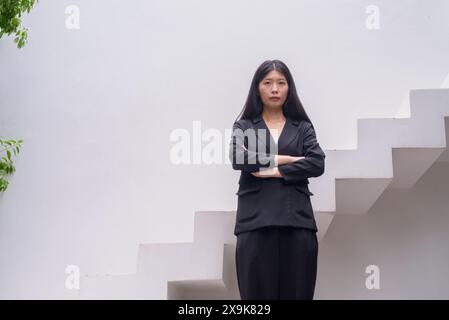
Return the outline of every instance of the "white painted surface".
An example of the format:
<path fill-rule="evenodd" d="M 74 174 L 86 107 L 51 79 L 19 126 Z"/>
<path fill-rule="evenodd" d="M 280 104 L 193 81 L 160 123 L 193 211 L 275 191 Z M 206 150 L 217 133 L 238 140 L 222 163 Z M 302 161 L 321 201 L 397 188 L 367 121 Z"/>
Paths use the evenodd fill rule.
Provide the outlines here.
<path fill-rule="evenodd" d="M 387 117 L 397 114 L 403 97 L 409 89 L 439 87 L 449 70 L 448 52 L 449 18 L 448 1 L 379 1 L 381 29 L 373 32 L 365 28 L 366 7 L 371 1 L 284 1 L 276 4 L 280 9 L 275 16 L 268 0 L 255 3 L 195 1 L 77 1 L 81 16 L 81 27 L 79 31 L 65 29 L 65 7 L 73 2 L 51 0 L 40 2 L 24 21 L 29 30 L 30 43 L 22 50 L 16 49 L 11 39 L 0 41 L 0 135 L 25 139 L 23 150 L 15 162 L 17 170 L 6 193 L 0 197 L 0 298 L 74 298 L 79 293 L 65 289 L 65 266 L 79 265 L 82 274 L 130 274 L 135 272 L 139 243 L 188 242 L 193 240 L 193 217 L 196 210 L 235 210 L 238 172 L 233 172 L 228 165 L 173 166 L 168 161 L 170 146 L 169 135 L 175 128 L 184 128 L 192 133 L 192 121 L 201 119 L 203 128 L 229 129 L 244 103 L 251 78 L 257 66 L 265 59 L 280 58 L 291 68 L 301 98 L 316 127 L 319 140 L 325 150 L 357 148 L 357 119 L 363 117 Z M 315 210 L 329 211 L 335 199 L 333 186 L 323 178 L 314 182 Z"/>

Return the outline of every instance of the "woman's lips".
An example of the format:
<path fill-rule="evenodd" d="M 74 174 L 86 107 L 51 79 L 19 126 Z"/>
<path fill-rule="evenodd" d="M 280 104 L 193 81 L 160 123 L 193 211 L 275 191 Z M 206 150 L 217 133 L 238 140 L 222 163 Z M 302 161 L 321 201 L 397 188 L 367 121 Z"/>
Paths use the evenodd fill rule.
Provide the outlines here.
<path fill-rule="evenodd" d="M 281 98 L 277 97 L 271 97 L 270 100 L 278 100 Z"/>

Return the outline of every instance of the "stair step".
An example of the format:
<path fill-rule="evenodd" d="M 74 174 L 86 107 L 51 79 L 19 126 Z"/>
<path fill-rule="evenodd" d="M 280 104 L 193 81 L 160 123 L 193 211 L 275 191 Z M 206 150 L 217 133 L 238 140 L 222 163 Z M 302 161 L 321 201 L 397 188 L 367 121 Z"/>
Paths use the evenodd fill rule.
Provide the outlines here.
<path fill-rule="evenodd" d="M 366 214 L 387 188 L 410 188 L 417 182 L 433 163 L 443 156 L 449 157 L 446 142 L 449 136 L 449 89 L 410 90 L 411 118 L 401 119 L 389 118 L 359 119 L 357 123 L 358 148 L 354 150 L 326 150 L 326 172 L 318 179 L 312 179 L 309 187 L 314 194 L 311 198 L 318 228 L 318 238 L 320 242 L 332 224 L 333 217 L 338 214 Z M 137 265 L 137 273 L 132 275 L 112 276 L 84 277 L 80 297 L 116 297 L 158 299 L 239 299 L 239 294 L 235 271 L 235 238 L 233 231 L 235 220 L 235 211 L 197 211 L 194 218 L 194 234 L 192 243 L 148 244 L 140 244 Z"/>

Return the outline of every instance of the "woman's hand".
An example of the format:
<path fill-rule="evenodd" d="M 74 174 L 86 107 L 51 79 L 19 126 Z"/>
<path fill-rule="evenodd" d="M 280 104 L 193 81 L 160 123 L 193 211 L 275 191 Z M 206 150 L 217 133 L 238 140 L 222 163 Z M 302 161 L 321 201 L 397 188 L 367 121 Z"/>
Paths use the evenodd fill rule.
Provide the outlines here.
<path fill-rule="evenodd" d="M 257 172 L 252 172 L 253 175 L 257 177 L 264 178 L 273 177 L 282 178 L 282 176 L 279 171 L 277 166 L 272 168 L 264 170 L 261 170 Z"/>
<path fill-rule="evenodd" d="M 300 157 L 284 155 L 277 155 L 275 158 L 276 166 L 272 168 L 268 169 L 262 169 L 257 172 L 252 172 L 253 175 L 260 178 L 266 178 L 270 177 L 283 178 L 283 177 L 278 169 L 277 163 L 278 165 L 279 161 L 282 164 L 286 164 L 291 163 L 304 158 L 305 157 Z"/>
<path fill-rule="evenodd" d="M 292 163 L 300 159 L 305 158 L 303 157 L 292 156 L 286 155 L 278 155 L 276 156 L 275 157 L 275 166 Z"/>

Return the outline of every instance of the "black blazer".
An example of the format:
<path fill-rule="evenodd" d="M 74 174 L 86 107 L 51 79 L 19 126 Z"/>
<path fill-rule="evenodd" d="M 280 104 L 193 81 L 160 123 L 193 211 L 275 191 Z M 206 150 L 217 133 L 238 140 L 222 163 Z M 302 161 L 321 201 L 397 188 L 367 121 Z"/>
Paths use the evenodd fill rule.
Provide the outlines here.
<path fill-rule="evenodd" d="M 276 144 L 261 114 L 252 119 L 240 119 L 234 123 L 231 137 L 229 159 L 231 160 L 233 169 L 241 171 L 237 194 L 238 200 L 234 235 L 265 226 L 282 226 L 301 227 L 318 231 L 310 198 L 313 194 L 308 188 L 308 178 L 323 175 L 325 168 L 325 154 L 318 143 L 314 129 L 310 122 L 286 117 L 286 122 L 278 140 L 277 154 L 306 157 L 289 164 L 281 165 L 277 167 L 284 178 L 261 178 L 250 174 L 264 168 L 270 168 L 274 166 L 274 156 L 276 152 L 270 154 L 270 145 L 275 146 Z M 265 129 L 265 138 L 262 131 L 257 129 Z"/>

